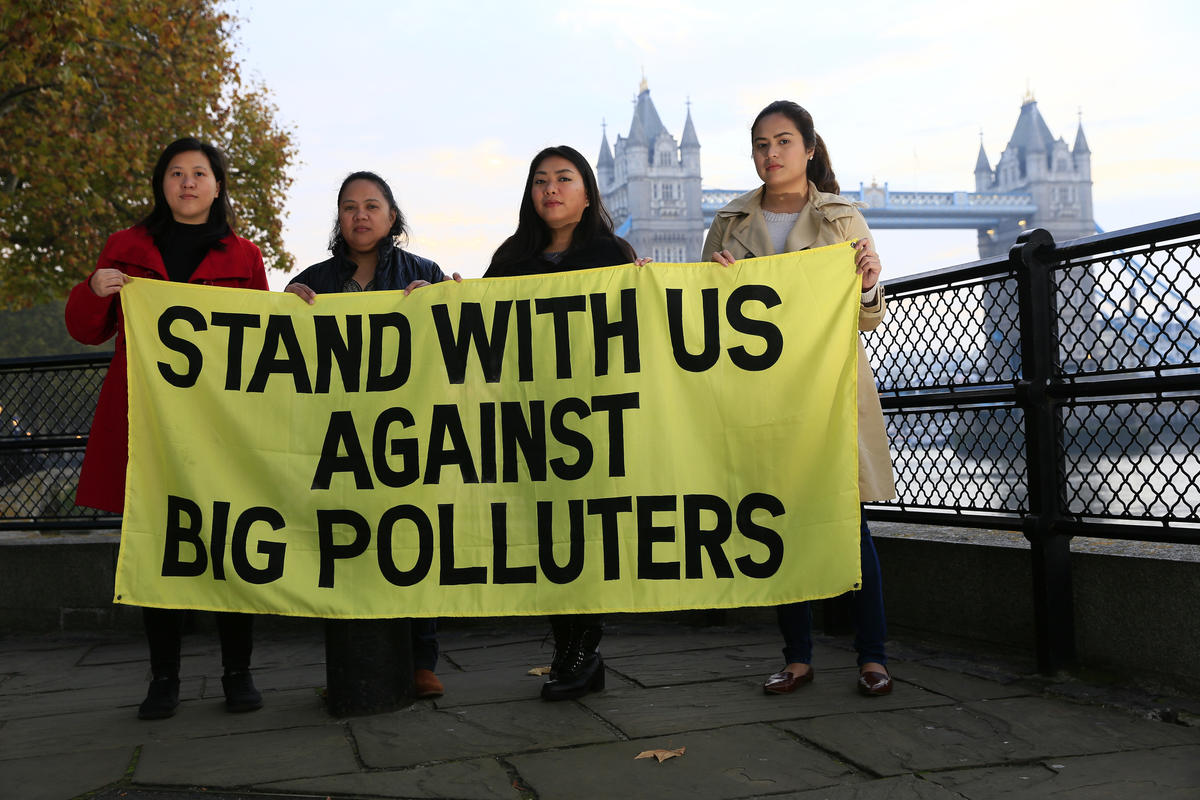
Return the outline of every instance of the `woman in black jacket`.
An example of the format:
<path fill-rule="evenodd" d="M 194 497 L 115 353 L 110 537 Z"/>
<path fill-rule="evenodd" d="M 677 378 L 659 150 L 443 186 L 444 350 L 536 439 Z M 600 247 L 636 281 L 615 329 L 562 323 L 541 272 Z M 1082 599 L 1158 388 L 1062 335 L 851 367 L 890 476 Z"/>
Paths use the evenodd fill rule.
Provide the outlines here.
<path fill-rule="evenodd" d="M 559 146 L 542 149 L 531 162 L 520 208 L 517 231 L 500 245 L 483 277 L 487 278 L 522 276 L 635 263 L 642 266 L 650 259 L 637 259 L 632 247 L 614 233 L 612 220 L 603 205 L 595 176 L 585 157 L 569 146 Z M 602 618 L 598 615 L 573 614 L 550 617 L 556 647 L 548 679 L 540 693 L 545 700 L 573 699 L 604 688 L 604 666 L 597 647 L 602 635 Z"/>
<path fill-rule="evenodd" d="M 349 174 L 342 183 L 337 199 L 338 210 L 329 244 L 331 258 L 307 268 L 292 280 L 285 290 L 296 294 L 312 304 L 317 294 L 353 291 L 410 289 L 448 279 L 436 263 L 402 249 L 396 241 L 407 233 L 405 220 L 387 183 L 374 172 L 360 171 Z"/>
<path fill-rule="evenodd" d="M 331 258 L 306 268 L 284 288 L 313 305 L 318 294 L 399 289 L 408 292 L 418 287 L 449 279 L 435 262 L 405 251 L 396 242 L 407 233 L 405 219 L 387 182 L 373 172 L 357 171 L 345 177 L 338 194 L 338 210 L 330 240 Z M 438 657 L 436 619 L 411 620 L 411 639 L 416 697 L 424 698 L 440 697 L 445 690 L 434 672 Z M 453 279 L 462 280 L 456 272 Z"/>

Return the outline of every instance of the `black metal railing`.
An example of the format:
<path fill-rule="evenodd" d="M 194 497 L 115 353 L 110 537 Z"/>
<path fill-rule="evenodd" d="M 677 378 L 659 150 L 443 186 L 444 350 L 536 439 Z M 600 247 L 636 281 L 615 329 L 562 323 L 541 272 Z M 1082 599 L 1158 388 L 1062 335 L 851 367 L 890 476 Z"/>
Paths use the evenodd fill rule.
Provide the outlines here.
<path fill-rule="evenodd" d="M 1022 530 L 1031 543 L 1039 662 L 1048 671 L 1074 660 L 1068 541 L 1075 535 L 1200 545 L 1200 218 L 1199 214 L 1056 245 L 1043 229 L 1025 232 L 1007 255 L 888 282 L 889 315 L 883 327 L 863 337 L 878 380 L 891 442 L 899 499 L 867 506 L 870 519 Z M 120 518 L 73 506 L 74 488 L 95 402 L 110 354 L 0 361 L 0 529 L 84 529 L 117 526 Z"/>
<path fill-rule="evenodd" d="M 95 405 L 112 353 L 0 360 L 0 530 L 43 529 L 97 529 L 119 527 L 121 517 L 74 505 L 75 491 Z"/>
<path fill-rule="evenodd" d="M 1039 664 L 1050 672 L 1075 658 L 1068 541 L 1074 536 L 1200 544 L 1200 241 L 1200 214 L 1056 245 L 1044 229 L 1025 232 L 1007 255 L 887 283 L 890 313 L 884 327 L 863 337 L 879 383 L 893 451 L 898 500 L 868 505 L 870 519 L 1021 530 L 1031 543 Z"/>

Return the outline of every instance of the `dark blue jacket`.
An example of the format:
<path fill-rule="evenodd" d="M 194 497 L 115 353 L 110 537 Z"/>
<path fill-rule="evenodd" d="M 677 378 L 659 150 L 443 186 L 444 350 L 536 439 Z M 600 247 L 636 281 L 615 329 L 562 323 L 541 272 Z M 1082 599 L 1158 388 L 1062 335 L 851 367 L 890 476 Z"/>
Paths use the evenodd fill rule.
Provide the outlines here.
<path fill-rule="evenodd" d="M 379 247 L 379 259 L 374 280 L 373 290 L 401 290 L 414 280 L 425 280 L 433 284 L 444 280 L 446 276 L 435 262 L 411 253 L 396 246 L 390 237 L 385 237 Z M 344 245 L 339 245 L 330 259 L 308 267 L 288 283 L 302 283 L 318 294 L 339 293 L 347 280 L 352 277 L 356 269 L 355 263 L 345 254 Z"/>

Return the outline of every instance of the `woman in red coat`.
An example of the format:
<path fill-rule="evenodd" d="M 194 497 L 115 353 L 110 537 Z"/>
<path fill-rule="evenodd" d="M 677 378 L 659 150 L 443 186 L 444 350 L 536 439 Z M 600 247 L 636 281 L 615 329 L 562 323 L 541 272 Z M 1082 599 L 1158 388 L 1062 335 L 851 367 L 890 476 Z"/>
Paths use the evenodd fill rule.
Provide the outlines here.
<path fill-rule="evenodd" d="M 92 275 L 73 289 L 66 305 L 66 325 L 71 335 L 83 344 L 101 344 L 116 334 L 115 353 L 102 386 L 81 471 L 76 503 L 116 513 L 123 512 L 128 444 L 127 361 L 119 293 L 130 276 L 211 285 L 268 290 L 262 257 L 256 245 L 233 234 L 233 210 L 227 193 L 225 160 L 219 149 L 193 138 L 182 138 L 170 144 L 159 157 L 152 176 L 153 210 L 140 224 L 109 236 Z M 137 716 L 144 719 L 170 718 L 178 705 L 181 639 L 185 612 L 179 609 L 142 609 L 150 652 L 153 678 Z M 252 711 L 263 703 L 249 672 L 252 643 L 252 616 L 220 612 L 217 616 L 224 670 L 223 686 L 229 711 Z"/>

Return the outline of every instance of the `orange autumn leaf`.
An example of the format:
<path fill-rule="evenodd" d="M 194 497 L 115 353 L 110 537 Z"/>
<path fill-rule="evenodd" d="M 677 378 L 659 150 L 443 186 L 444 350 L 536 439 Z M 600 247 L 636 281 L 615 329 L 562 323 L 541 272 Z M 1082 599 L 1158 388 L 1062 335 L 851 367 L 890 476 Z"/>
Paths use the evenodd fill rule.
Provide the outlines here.
<path fill-rule="evenodd" d="M 528 670 L 527 675 L 538 677 L 548 675 L 551 670 L 551 666 L 538 666 L 540 667 L 535 667 Z"/>
<path fill-rule="evenodd" d="M 656 749 L 644 751 L 635 756 L 635 759 L 654 758 L 660 763 L 670 758 L 684 755 L 686 751 L 686 747 L 681 747 L 677 749 Z"/>

